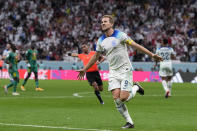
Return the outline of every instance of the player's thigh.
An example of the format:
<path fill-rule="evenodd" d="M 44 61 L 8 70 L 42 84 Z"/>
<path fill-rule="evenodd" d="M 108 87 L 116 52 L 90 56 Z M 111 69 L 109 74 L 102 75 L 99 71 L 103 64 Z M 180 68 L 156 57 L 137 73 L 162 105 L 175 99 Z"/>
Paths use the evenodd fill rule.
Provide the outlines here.
<path fill-rule="evenodd" d="M 95 79 L 92 73 L 91 72 L 87 72 L 86 75 L 86 77 L 90 86 L 92 86 L 95 81 Z"/>
<path fill-rule="evenodd" d="M 38 72 L 38 69 L 36 65 L 32 67 L 32 71 L 36 73 Z"/>
<path fill-rule="evenodd" d="M 28 74 L 32 74 L 31 73 L 33 69 L 32 67 L 28 67 L 27 70 Z"/>
<path fill-rule="evenodd" d="M 95 75 L 95 80 L 99 87 L 102 87 L 103 83 L 100 75 L 99 72 L 96 72 Z"/>

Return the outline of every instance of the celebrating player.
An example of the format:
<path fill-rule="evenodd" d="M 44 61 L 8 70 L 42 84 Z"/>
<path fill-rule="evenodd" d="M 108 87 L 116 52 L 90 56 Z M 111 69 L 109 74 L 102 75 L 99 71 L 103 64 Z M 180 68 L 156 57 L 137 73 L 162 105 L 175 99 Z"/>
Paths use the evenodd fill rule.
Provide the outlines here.
<path fill-rule="evenodd" d="M 144 90 L 143 89 L 139 84 L 135 83 L 133 83 L 132 66 L 130 61 L 129 58 L 127 50 L 127 45 L 131 46 L 135 48 L 140 51 L 145 53 L 155 60 L 157 61 L 161 61 L 162 59 L 161 57 L 157 55 L 152 53 L 143 47 L 136 43 L 126 34 L 125 33 L 118 30 L 114 30 L 113 28 L 114 22 L 113 16 L 109 15 L 104 15 L 101 20 L 101 28 L 104 33 L 99 39 L 98 38 L 96 52 L 89 62 L 83 69 L 79 70 L 78 80 L 79 79 L 83 79 L 84 76 L 86 71 L 99 59 L 100 55 L 104 53 L 105 54 L 109 64 L 109 85 L 108 90 L 111 91 L 113 96 L 116 107 L 122 116 L 126 119 L 126 124 L 121 128 L 134 128 L 134 124 L 131 118 L 127 108 L 124 102 L 129 100 L 135 96 L 136 92 L 138 92 L 142 95 L 144 94 Z"/>

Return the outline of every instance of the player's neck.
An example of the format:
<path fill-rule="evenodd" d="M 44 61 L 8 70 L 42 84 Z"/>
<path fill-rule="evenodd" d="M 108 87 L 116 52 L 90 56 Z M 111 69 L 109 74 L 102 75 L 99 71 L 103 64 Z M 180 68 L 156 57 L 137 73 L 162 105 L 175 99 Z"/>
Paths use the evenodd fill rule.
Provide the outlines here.
<path fill-rule="evenodd" d="M 106 37 L 110 37 L 114 32 L 114 30 L 115 29 L 112 28 L 108 29 L 105 33 Z"/>
<path fill-rule="evenodd" d="M 89 51 L 85 52 L 83 53 L 85 54 L 89 54 Z"/>

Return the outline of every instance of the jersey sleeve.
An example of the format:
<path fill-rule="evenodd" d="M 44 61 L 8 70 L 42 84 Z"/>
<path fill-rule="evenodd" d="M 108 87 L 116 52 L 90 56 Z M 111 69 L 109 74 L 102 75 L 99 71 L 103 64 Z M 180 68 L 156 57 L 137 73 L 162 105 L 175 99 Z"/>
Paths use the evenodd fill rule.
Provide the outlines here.
<path fill-rule="evenodd" d="M 126 33 L 122 32 L 121 31 L 121 36 L 120 40 L 124 42 L 121 43 L 126 43 L 130 45 L 131 45 L 133 41 Z"/>
<path fill-rule="evenodd" d="M 104 50 L 101 45 L 101 38 L 99 38 L 96 45 L 96 52 L 104 52 Z"/>

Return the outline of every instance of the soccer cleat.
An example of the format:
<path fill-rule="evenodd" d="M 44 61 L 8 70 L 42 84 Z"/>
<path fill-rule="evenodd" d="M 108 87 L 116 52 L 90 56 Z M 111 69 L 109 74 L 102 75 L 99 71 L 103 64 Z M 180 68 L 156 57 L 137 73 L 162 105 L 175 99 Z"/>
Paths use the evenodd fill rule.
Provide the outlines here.
<path fill-rule="evenodd" d="M 26 90 L 24 86 L 21 86 L 21 90 L 23 91 L 27 91 Z"/>
<path fill-rule="evenodd" d="M 38 91 L 44 91 L 44 89 L 39 87 L 34 90 Z"/>
<path fill-rule="evenodd" d="M 105 105 L 104 104 L 103 100 L 102 102 L 100 102 L 101 105 Z"/>
<path fill-rule="evenodd" d="M 137 85 L 139 88 L 137 92 L 141 95 L 144 95 L 144 90 L 140 85 L 138 82 L 134 82 L 134 85 Z"/>
<path fill-rule="evenodd" d="M 21 95 L 17 92 L 13 92 L 12 95 L 14 96 L 16 96 Z"/>
<path fill-rule="evenodd" d="M 8 89 L 6 85 L 2 88 L 4 88 L 4 92 L 7 94 L 8 93 Z"/>
<path fill-rule="evenodd" d="M 165 98 L 168 98 L 170 96 L 170 92 L 168 90 L 165 95 Z"/>
<path fill-rule="evenodd" d="M 123 126 L 122 127 L 123 129 L 132 128 L 134 128 L 134 125 L 128 122 Z"/>

